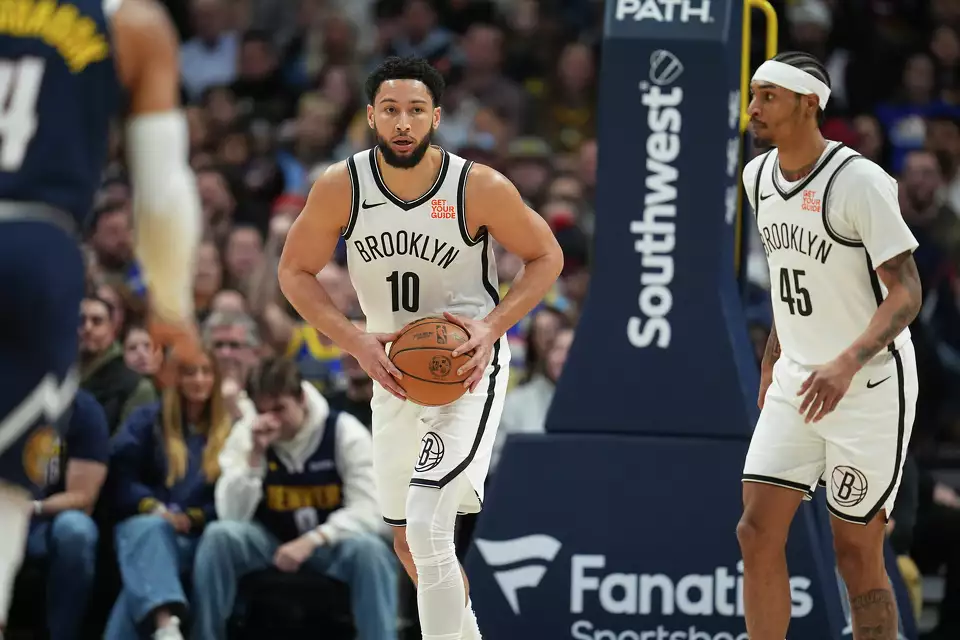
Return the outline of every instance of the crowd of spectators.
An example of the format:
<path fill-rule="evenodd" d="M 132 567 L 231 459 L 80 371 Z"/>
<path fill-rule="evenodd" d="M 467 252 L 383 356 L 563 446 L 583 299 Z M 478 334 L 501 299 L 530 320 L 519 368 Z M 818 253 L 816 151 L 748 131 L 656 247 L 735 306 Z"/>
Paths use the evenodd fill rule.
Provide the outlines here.
<path fill-rule="evenodd" d="M 284 240 L 316 176 L 330 165 L 374 143 L 366 123 L 362 82 L 373 66 L 389 55 L 421 55 L 442 71 L 448 84 L 437 143 L 453 152 L 493 166 L 512 179 L 528 202 L 545 216 L 561 242 L 568 267 L 540 309 L 510 332 L 516 390 L 504 415 L 514 431 L 541 429 L 586 290 L 596 164 L 595 113 L 600 2 L 374 0 L 168 0 L 168 7 L 181 32 L 182 92 L 189 123 L 191 161 L 201 197 L 205 230 L 193 287 L 205 353 L 197 358 L 176 360 L 175 374 L 162 389 L 156 377 L 163 359 L 144 327 L 144 287 L 135 257 L 130 191 L 125 169 L 122 125 L 112 131 L 109 162 L 84 234 L 88 290 L 81 309 L 81 385 L 65 439 L 39 442 L 31 448 L 33 475 L 50 483 L 35 503 L 27 558 L 17 583 L 9 635 L 45 628 L 50 638 L 157 638 L 296 637 L 298 624 L 332 638 L 359 635 L 370 640 L 418 637 L 412 585 L 399 571 L 376 502 L 371 471 L 370 404 L 372 382 L 355 360 L 302 320 L 278 291 L 277 264 Z M 333 578 L 297 587 L 301 600 L 315 594 L 307 610 L 274 599 L 264 624 L 257 623 L 245 577 L 261 575 L 260 599 L 271 597 L 271 573 Z M 318 277 L 344 315 L 364 322 L 341 249 Z M 522 264 L 497 247 L 501 288 L 507 290 Z"/>
<path fill-rule="evenodd" d="M 228 620 L 239 616 L 243 575 L 267 569 L 290 573 L 305 565 L 349 584 L 343 602 L 368 638 L 395 638 L 399 595 L 400 629 L 416 634 L 408 580 L 399 578 L 373 498 L 369 470 L 371 381 L 353 358 L 303 321 L 278 292 L 276 269 L 285 238 L 315 177 L 331 164 L 372 145 L 361 87 L 367 72 L 387 55 L 420 55 L 440 69 L 448 83 L 437 141 L 448 150 L 502 170 L 553 229 L 564 251 L 565 271 L 542 305 L 510 332 L 513 388 L 507 398 L 493 465 L 508 433 L 541 431 L 588 287 L 597 162 L 596 103 L 602 0 L 167 0 L 182 35 L 182 85 L 190 127 L 190 154 L 202 200 L 205 230 L 193 289 L 206 352 L 198 360 L 179 362 L 174 385 L 160 390 L 153 382 L 162 358 L 143 326 L 143 286 L 135 259 L 121 126 L 113 132 L 110 161 L 85 233 L 89 293 L 81 308 L 82 389 L 70 413 L 68 437 L 37 444 L 34 473 L 52 484 L 38 499 L 14 607 L 13 632 L 45 623 L 22 613 L 40 600 L 51 639 L 161 637 L 226 638 Z M 834 82 L 824 135 L 857 148 L 900 180 L 902 212 L 922 245 L 916 255 L 927 299 L 914 327 L 922 389 L 910 458 L 891 533 L 897 551 L 929 575 L 946 572 L 946 592 L 939 619 L 941 639 L 960 638 L 960 494 L 938 475 L 960 438 L 960 321 L 960 0 L 774 0 L 781 19 L 780 47 L 806 50 L 825 60 Z M 763 251 L 751 241 L 744 284 L 749 331 L 761 349 L 771 322 Z M 344 315 L 363 322 L 341 249 L 318 277 Z M 506 292 L 522 264 L 497 247 L 500 287 Z M 298 490 L 299 475 L 310 473 L 313 492 Z M 332 608 L 326 613 L 331 629 L 340 622 Z M 25 577 L 40 574 L 45 591 Z"/>

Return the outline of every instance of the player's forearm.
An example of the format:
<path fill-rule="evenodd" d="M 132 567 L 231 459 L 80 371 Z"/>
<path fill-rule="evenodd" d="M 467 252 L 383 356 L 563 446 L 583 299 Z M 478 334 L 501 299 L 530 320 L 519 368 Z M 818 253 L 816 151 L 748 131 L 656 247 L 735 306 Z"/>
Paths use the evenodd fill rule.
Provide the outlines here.
<path fill-rule="evenodd" d="M 548 253 L 525 264 L 523 271 L 512 284 L 509 291 L 497 307 L 485 319 L 499 338 L 526 316 L 540 302 L 557 280 L 563 266 L 563 257 L 559 250 Z"/>
<path fill-rule="evenodd" d="M 844 354 L 859 368 L 887 347 L 918 315 L 922 302 L 919 287 L 899 286 L 889 290 L 887 297 L 878 308 L 865 331 Z"/>
<path fill-rule="evenodd" d="M 362 332 L 337 309 L 330 297 L 314 275 L 298 269 L 280 266 L 279 275 L 279 284 L 282 292 L 304 320 L 326 336 L 341 348 L 349 352 L 354 341 Z"/>
<path fill-rule="evenodd" d="M 779 358 L 781 353 L 781 349 L 775 324 L 776 323 L 772 323 L 762 360 L 762 367 L 771 369 Z"/>

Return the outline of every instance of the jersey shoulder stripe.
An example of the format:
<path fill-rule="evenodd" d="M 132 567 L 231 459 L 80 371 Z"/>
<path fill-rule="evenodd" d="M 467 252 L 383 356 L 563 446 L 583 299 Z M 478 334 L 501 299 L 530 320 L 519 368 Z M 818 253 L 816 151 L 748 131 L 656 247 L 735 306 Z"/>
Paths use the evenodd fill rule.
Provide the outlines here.
<path fill-rule="evenodd" d="M 344 229 L 343 234 L 344 239 L 349 239 L 352 234 L 357 222 L 359 207 L 360 209 L 360 185 L 355 156 L 351 156 L 346 161 L 351 187 L 351 207 L 347 225 Z"/>
<path fill-rule="evenodd" d="M 831 239 L 839 244 L 850 247 L 858 248 L 864 246 L 862 242 L 858 240 L 847 238 L 836 232 L 829 219 L 829 208 L 831 191 L 837 178 L 845 168 L 858 159 L 863 159 L 862 155 L 856 153 L 844 159 L 830 177 L 824 189 L 823 198 L 822 215 L 823 225 L 826 232 Z"/>
<path fill-rule="evenodd" d="M 481 242 L 487 231 L 485 227 L 479 228 L 475 239 L 470 237 L 466 216 L 465 192 L 468 175 L 474 164 L 473 161 L 464 161 L 458 183 L 457 196 L 457 204 L 459 227 L 463 242 L 469 247 L 475 246 Z"/>

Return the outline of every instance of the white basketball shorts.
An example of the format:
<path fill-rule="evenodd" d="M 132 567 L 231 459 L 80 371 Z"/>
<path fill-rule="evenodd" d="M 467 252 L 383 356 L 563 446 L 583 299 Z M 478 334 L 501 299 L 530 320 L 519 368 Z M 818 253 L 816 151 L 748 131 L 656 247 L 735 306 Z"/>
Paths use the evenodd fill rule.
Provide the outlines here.
<path fill-rule="evenodd" d="M 826 487 L 828 509 L 836 517 L 853 523 L 868 524 L 882 508 L 889 519 L 899 486 L 903 464 L 913 425 L 918 389 L 915 355 L 912 342 L 908 342 L 895 352 L 886 352 L 876 357 L 854 376 L 850 388 L 834 410 L 817 423 L 805 423 L 805 416 L 798 412 L 804 397 L 796 395 L 813 370 L 783 357 L 775 364 L 773 381 L 768 391 L 745 461 L 743 481 L 765 483 L 802 491 L 810 500 L 818 484 Z"/>
<path fill-rule="evenodd" d="M 451 404 L 438 407 L 424 407 L 409 401 L 401 401 L 376 384 L 372 404 L 372 423 L 374 454 L 374 469 L 380 506 L 385 523 L 394 526 L 406 526 L 406 505 L 409 485 L 440 489 L 461 474 L 465 474 L 470 483 L 458 483 L 464 487 L 459 513 L 477 513 L 481 510 L 485 484 L 508 385 L 510 353 L 505 338 L 497 343 L 483 377 L 473 393 L 468 392 Z"/>

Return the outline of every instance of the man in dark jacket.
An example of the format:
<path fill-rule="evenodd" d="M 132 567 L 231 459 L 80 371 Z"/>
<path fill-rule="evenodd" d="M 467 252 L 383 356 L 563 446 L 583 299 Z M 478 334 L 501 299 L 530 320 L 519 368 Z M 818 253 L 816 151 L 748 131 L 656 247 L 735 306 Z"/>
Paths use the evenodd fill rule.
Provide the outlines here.
<path fill-rule="evenodd" d="M 128 368 L 124 362 L 122 346 L 117 342 L 117 329 L 110 320 L 113 310 L 110 304 L 101 298 L 89 296 L 81 302 L 80 346 L 81 350 L 81 387 L 90 392 L 104 409 L 110 434 L 114 433 L 126 417 L 135 409 L 156 400 L 156 391 L 150 380 L 145 378 Z"/>

